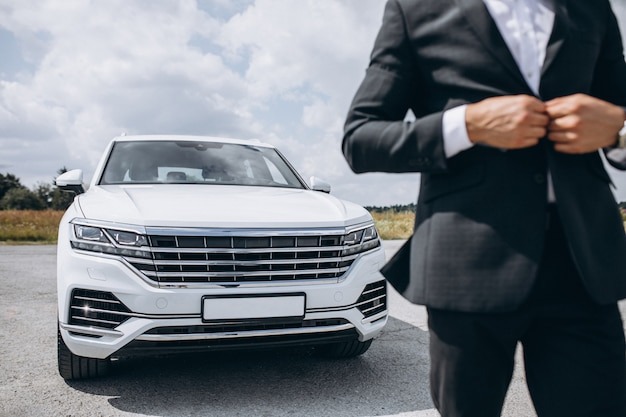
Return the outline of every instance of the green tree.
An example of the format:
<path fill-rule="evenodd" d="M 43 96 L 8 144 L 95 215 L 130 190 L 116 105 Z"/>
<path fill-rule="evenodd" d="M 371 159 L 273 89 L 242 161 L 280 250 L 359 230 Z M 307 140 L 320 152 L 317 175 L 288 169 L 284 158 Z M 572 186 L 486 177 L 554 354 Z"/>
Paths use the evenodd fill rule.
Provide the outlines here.
<path fill-rule="evenodd" d="M 43 183 L 37 183 L 33 189 L 33 191 L 41 201 L 45 204 L 46 208 L 51 208 L 52 198 L 54 190 L 53 186 L 51 184 Z"/>
<path fill-rule="evenodd" d="M 36 193 L 24 187 L 16 187 L 8 190 L 0 200 L 0 208 L 7 210 L 42 210 L 46 208 L 46 205 Z"/>
<path fill-rule="evenodd" d="M 12 189 L 21 188 L 26 189 L 21 183 L 19 178 L 14 175 L 10 173 L 2 174 L 0 172 L 0 201 L 8 191 Z"/>

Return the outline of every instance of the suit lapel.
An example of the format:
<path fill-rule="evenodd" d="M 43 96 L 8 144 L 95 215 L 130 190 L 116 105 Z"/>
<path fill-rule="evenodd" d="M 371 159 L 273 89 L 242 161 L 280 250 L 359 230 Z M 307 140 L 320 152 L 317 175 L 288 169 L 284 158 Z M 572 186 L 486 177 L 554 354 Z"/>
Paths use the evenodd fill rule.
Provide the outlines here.
<path fill-rule="evenodd" d="M 529 88 L 522 75 L 506 43 L 502 37 L 496 24 L 482 0 L 455 0 L 472 29 L 488 51 L 502 64 L 504 68 L 527 88 Z"/>
<path fill-rule="evenodd" d="M 555 12 L 553 29 L 547 47 L 545 60 L 542 69 L 542 75 L 544 74 L 554 61 L 567 36 L 568 30 L 567 31 L 568 23 L 568 14 L 565 0 L 555 0 Z"/>

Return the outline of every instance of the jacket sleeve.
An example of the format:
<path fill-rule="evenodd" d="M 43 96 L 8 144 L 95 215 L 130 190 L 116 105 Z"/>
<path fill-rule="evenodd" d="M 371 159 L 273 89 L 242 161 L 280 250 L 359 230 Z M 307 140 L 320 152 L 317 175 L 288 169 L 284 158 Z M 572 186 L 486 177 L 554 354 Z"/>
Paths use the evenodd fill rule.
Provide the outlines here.
<path fill-rule="evenodd" d="M 620 106 L 626 110 L 626 64 L 623 53 L 623 46 L 619 28 L 615 16 L 610 7 L 607 7 L 607 28 L 594 76 L 594 83 L 592 89 L 592 95 L 614 104 Z M 609 148 L 604 150 L 608 163 L 619 170 L 626 170 L 626 150 Z"/>
<path fill-rule="evenodd" d="M 397 0 L 389 0 L 386 5 L 382 25 L 375 42 L 365 77 L 357 91 L 350 107 L 345 125 L 342 147 L 345 158 L 354 172 L 411 172 L 442 171 L 446 170 L 446 160 L 443 147 L 442 128 L 442 112 L 423 115 L 416 111 L 420 98 L 419 73 L 415 55 L 408 34 L 405 16 Z M 405 116 L 410 108 L 418 118 L 413 121 L 405 121 Z"/>

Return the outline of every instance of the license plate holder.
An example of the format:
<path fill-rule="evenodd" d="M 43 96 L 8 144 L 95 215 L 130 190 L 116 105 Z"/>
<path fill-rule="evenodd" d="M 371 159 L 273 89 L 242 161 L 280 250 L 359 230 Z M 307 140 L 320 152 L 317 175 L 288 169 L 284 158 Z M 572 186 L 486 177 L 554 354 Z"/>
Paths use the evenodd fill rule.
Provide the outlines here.
<path fill-rule="evenodd" d="M 257 294 L 235 295 L 208 295 L 202 297 L 202 322 L 231 321 L 242 321 L 279 319 L 288 318 L 303 318 L 305 314 L 306 297 L 305 293 L 290 293 L 286 294 Z"/>

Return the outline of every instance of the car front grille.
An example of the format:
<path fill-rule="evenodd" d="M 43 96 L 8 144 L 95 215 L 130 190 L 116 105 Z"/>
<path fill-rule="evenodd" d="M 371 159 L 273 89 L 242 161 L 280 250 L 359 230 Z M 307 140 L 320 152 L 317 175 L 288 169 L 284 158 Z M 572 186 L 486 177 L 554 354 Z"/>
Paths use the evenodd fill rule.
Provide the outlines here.
<path fill-rule="evenodd" d="M 82 289 L 74 289 L 71 295 L 69 324 L 73 325 L 95 327 L 108 329 L 112 329 L 118 326 L 125 321 L 130 318 L 130 310 L 116 298 L 113 294 L 106 292 Z"/>
<path fill-rule="evenodd" d="M 386 302 L 386 281 L 381 281 L 375 282 L 367 285 L 357 302 L 357 307 L 366 319 L 386 310 L 387 309 Z"/>
<path fill-rule="evenodd" d="M 237 283 L 327 279 L 335 279 L 341 277 L 350 267 L 359 254 L 344 243 L 344 235 L 284 236 L 255 236 L 251 237 L 221 236 L 184 236 L 150 235 L 149 240 L 152 259 L 126 258 L 129 263 L 151 280 L 160 283 L 213 283 L 220 284 Z M 379 239 L 374 239 L 363 250 L 369 250 L 380 246 Z"/>

